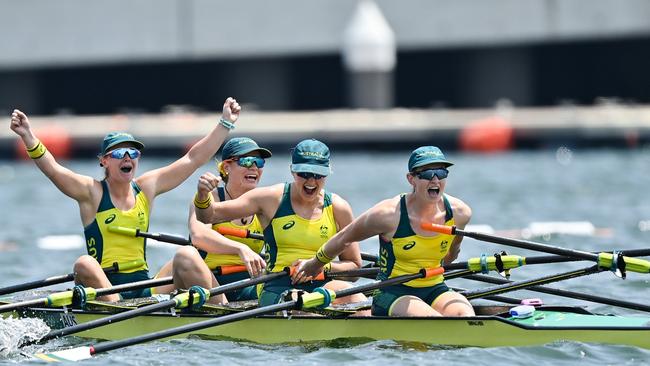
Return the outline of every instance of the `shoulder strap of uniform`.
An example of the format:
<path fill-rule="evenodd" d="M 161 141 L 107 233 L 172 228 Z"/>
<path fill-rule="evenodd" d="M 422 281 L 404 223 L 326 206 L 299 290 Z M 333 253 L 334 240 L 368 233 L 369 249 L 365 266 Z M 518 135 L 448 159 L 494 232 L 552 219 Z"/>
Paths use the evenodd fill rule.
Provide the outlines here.
<path fill-rule="evenodd" d="M 447 222 L 453 218 L 453 213 L 451 205 L 448 199 L 446 194 L 444 194 L 443 197 L 444 204 L 445 206 L 446 214 L 445 218 L 445 222 Z"/>
<path fill-rule="evenodd" d="M 114 207 L 111 201 L 110 196 L 108 185 L 105 179 L 101 181 L 102 189 L 102 196 L 98 208 L 97 212 L 101 212 L 114 208 Z"/>
<path fill-rule="evenodd" d="M 394 233 L 394 238 L 399 238 L 411 236 L 415 234 L 410 224 L 406 202 L 406 194 L 400 194 L 400 217 L 398 227 L 395 234 Z"/>

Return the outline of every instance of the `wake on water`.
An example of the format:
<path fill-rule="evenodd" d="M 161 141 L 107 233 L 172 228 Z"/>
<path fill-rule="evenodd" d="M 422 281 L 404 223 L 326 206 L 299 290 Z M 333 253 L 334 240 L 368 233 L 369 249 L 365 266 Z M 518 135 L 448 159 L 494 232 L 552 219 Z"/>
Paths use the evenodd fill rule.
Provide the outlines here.
<path fill-rule="evenodd" d="M 37 340 L 41 338 L 51 330 L 41 319 L 33 318 L 20 318 L 8 317 L 6 318 L 0 318 L 0 355 L 4 358 L 19 354 L 21 350 L 19 346 L 25 342 Z"/>

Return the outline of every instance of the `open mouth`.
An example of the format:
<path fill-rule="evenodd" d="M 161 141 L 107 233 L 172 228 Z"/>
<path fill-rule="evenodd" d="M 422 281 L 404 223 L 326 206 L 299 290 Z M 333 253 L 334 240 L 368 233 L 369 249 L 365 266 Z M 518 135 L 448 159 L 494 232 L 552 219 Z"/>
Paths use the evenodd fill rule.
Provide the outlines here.
<path fill-rule="evenodd" d="M 133 167 L 129 165 L 127 165 L 120 167 L 120 170 L 124 173 L 130 173 L 133 169 Z"/>
<path fill-rule="evenodd" d="M 438 187 L 429 187 L 428 189 L 428 193 L 431 195 L 439 195 L 440 193 L 440 188 Z"/>
<path fill-rule="evenodd" d="M 304 186 L 303 184 L 303 191 L 308 195 L 312 195 L 316 193 L 318 188 L 317 186 L 313 186 L 305 184 Z"/>
<path fill-rule="evenodd" d="M 248 182 L 252 183 L 256 183 L 259 177 L 257 174 L 246 174 L 244 177 L 244 179 Z"/>

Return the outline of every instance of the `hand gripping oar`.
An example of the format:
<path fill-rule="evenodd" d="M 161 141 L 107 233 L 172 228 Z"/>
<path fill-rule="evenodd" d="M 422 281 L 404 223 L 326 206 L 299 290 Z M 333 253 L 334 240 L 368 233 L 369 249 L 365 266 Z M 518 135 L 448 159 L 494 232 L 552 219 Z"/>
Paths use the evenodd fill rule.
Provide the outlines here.
<path fill-rule="evenodd" d="M 521 248 L 587 260 L 596 262 L 602 268 L 608 269 L 625 279 L 626 271 L 630 271 L 640 273 L 650 273 L 650 262 L 645 260 L 623 256 L 620 252 L 608 253 L 603 252 L 596 254 L 589 252 L 564 248 L 525 240 L 521 240 L 501 237 L 483 233 L 466 231 L 459 229 L 454 226 L 439 225 L 426 222 L 420 224 L 423 229 L 450 235 L 458 235 L 467 236 L 479 240 Z"/>
<path fill-rule="evenodd" d="M 388 286 L 406 282 L 415 279 L 439 275 L 445 271 L 441 268 L 422 270 L 418 273 L 399 276 L 383 281 L 378 281 L 338 291 L 334 291 L 320 288 L 314 292 L 300 295 L 296 300 L 292 300 L 241 312 L 222 316 L 204 321 L 126 339 L 100 343 L 96 345 L 79 347 L 50 353 L 39 353 L 34 356 L 47 361 L 78 361 L 90 358 L 97 354 L 146 342 L 161 339 L 212 327 L 286 310 L 326 306 L 331 300 Z"/>
<path fill-rule="evenodd" d="M 10 294 L 11 293 L 33 289 L 66 282 L 74 280 L 74 273 L 70 273 L 66 275 L 54 276 L 39 280 L 8 286 L 0 288 L 0 295 Z M 128 270 L 139 267 L 144 264 L 144 260 L 137 260 L 119 264 L 121 263 L 114 262 L 112 266 L 103 269 L 106 274 L 110 273 Z"/>
<path fill-rule="evenodd" d="M 635 303 L 623 300 L 619 300 L 588 294 L 536 285 L 527 287 L 523 289 L 526 290 L 549 294 L 569 298 L 581 300 L 624 308 L 641 311 L 650 312 L 650 305 Z M 477 281 L 498 284 L 505 284 L 512 283 L 512 281 L 496 277 L 475 274 L 465 276 L 464 278 Z"/>

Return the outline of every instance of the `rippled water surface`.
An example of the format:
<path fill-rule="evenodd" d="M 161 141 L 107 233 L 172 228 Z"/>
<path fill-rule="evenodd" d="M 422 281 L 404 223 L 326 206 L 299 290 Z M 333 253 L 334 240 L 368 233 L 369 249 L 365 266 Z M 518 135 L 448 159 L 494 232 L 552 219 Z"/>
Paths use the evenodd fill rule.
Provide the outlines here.
<path fill-rule="evenodd" d="M 598 228 L 594 235 L 551 234 L 532 239 L 582 250 L 602 250 L 644 248 L 650 246 L 650 200 L 648 193 L 650 178 L 650 153 L 645 150 L 626 151 L 608 150 L 574 152 L 546 150 L 492 155 L 448 154 L 455 163 L 448 178 L 447 193 L 461 198 L 473 208 L 473 225 L 488 225 L 499 233 L 518 234 L 533 223 L 586 221 Z M 477 349 L 401 344 L 385 341 L 356 344 L 338 343 L 275 346 L 190 339 L 140 345 L 102 355 L 88 362 L 93 365 L 109 363 L 143 365 L 178 363 L 196 365 L 208 363 L 225 365 L 257 362 L 271 364 L 321 364 L 325 362 L 352 364 L 391 363 L 419 365 L 473 363 L 481 359 L 497 363 L 529 365 L 532 359 L 538 365 L 573 364 L 579 362 L 625 365 L 650 362 L 650 351 L 631 347 L 565 343 L 536 347 Z M 0 231 L 0 286 L 71 272 L 70 264 L 84 251 L 79 236 L 82 232 L 77 205 L 59 192 L 30 162 L 18 163 L 3 161 L 0 165 L 0 201 L 3 225 Z M 348 200 L 357 215 L 380 200 L 409 190 L 405 175 L 409 151 L 387 153 L 333 152 L 334 173 L 327 181 L 328 188 Z M 631 273 L 624 282 L 608 272 L 558 283 L 555 287 L 646 303 L 650 302 L 650 276 Z M 210 163 L 177 189 L 158 197 L 155 202 L 150 230 L 186 235 L 187 208 L 192 197 L 199 173 L 215 167 Z M 289 179 L 289 156 L 278 151 L 265 168 L 262 184 L 272 184 Z M 639 315 L 629 310 L 521 291 L 508 295 L 522 297 L 542 297 L 546 303 L 584 305 L 597 312 Z M 466 239 L 463 244 L 460 260 L 505 249 L 512 254 L 530 255 L 535 253 Z M 534 266 L 513 270 L 513 279 L 519 280 L 566 270 L 585 265 L 573 263 Z M 172 257 L 175 246 L 150 245 L 147 253 L 151 269 L 155 270 Z M 73 170 L 99 178 L 102 173 L 95 160 L 77 160 L 63 163 Z M 50 350 L 84 341 L 72 338 L 50 342 L 44 346 L 32 346 L 27 351 Z M 143 156 L 139 172 L 167 164 L 170 160 Z M 0 357 L 2 363 L 32 363 L 15 351 Z M 480 283 L 458 279 L 449 282 L 455 287 L 478 288 Z M 373 239 L 362 243 L 362 251 L 376 253 L 377 241 Z"/>

